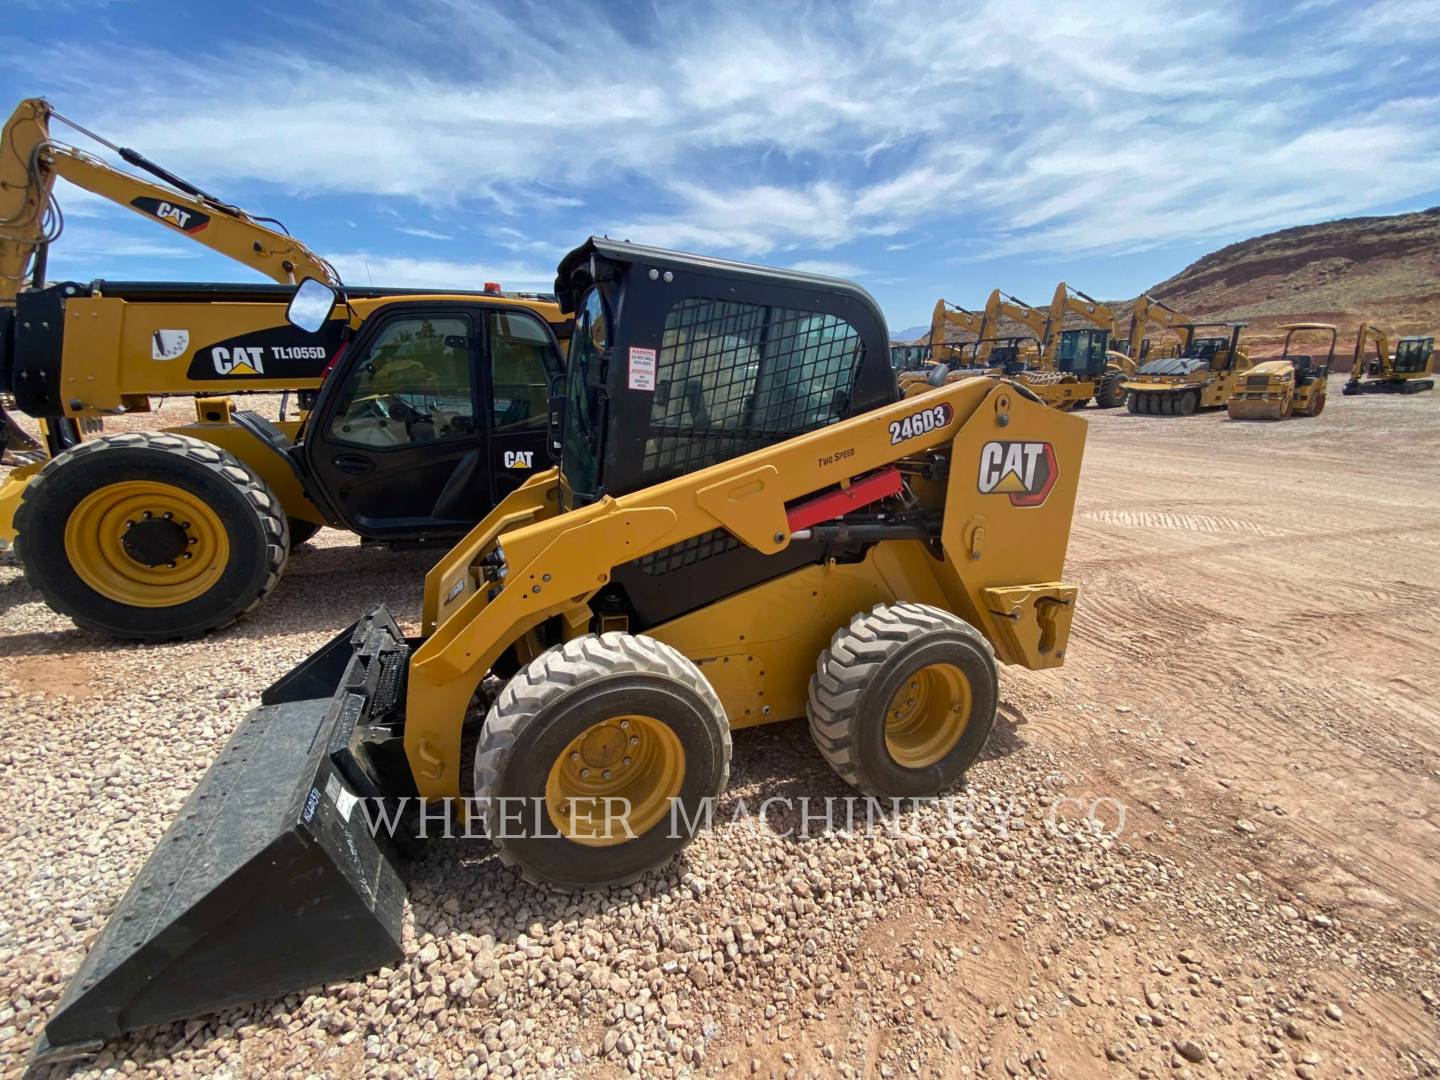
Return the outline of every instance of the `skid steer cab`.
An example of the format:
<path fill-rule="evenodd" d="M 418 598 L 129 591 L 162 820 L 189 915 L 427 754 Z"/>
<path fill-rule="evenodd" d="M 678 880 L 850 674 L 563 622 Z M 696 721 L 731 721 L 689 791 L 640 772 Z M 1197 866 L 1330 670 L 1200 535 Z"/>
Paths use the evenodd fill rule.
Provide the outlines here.
<path fill-rule="evenodd" d="M 15 470 L 0 491 L 0 539 L 13 540 L 28 579 L 52 608 L 84 628 L 120 638 L 159 640 L 190 638 L 229 624 L 259 603 L 276 586 L 293 548 L 328 524 L 381 544 L 450 544 L 531 476 L 551 466 L 547 445 L 548 403 L 564 372 L 559 334 L 569 329 L 552 297 L 494 292 L 452 293 L 366 289 L 341 292 L 311 277 L 296 287 L 66 285 L 20 292 L 10 333 L 0 334 L 5 390 L 52 435 L 45 459 Z M 165 430 L 80 437 L 80 424 L 106 415 L 149 410 L 152 394 L 194 394 L 196 420 Z M 238 405 L 246 394 L 296 392 L 304 394 L 301 417 L 274 420 Z"/>
<path fill-rule="evenodd" d="M 562 260 L 555 285 L 561 308 L 577 320 L 551 422 L 561 461 L 511 492 L 426 575 L 421 636 L 407 639 L 384 607 L 372 611 L 268 690 L 204 778 L 95 943 L 46 1028 L 41 1054 L 67 1052 L 135 1028 L 351 976 L 401 960 L 402 888 L 389 837 L 424 801 L 426 822 L 443 809 L 487 837 L 500 861 L 532 881 L 562 889 L 603 888 L 634 880 L 669 860 L 694 837 L 729 778 L 733 730 L 781 721 L 806 722 L 817 753 L 858 792 L 880 797 L 931 797 L 953 785 L 981 754 L 996 717 L 998 663 L 1041 669 L 1063 664 L 1078 589 L 1061 581 L 1087 425 L 1001 378 L 972 377 L 900 399 L 881 313 L 866 292 L 843 281 L 592 239 Z"/>

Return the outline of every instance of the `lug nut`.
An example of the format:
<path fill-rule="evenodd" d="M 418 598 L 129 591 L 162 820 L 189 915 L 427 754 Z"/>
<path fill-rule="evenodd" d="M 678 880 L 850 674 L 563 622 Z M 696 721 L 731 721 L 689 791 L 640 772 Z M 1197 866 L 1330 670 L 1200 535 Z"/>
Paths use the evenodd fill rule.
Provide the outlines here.
<path fill-rule="evenodd" d="M 629 767 L 632 763 L 632 759 L 629 757 L 625 757 L 623 760 L 623 766 Z"/>
<path fill-rule="evenodd" d="M 572 752 L 570 756 L 572 761 L 580 761 L 580 754 L 577 752 Z"/>
<path fill-rule="evenodd" d="M 637 736 L 632 735 L 629 740 L 630 745 L 638 745 L 639 740 Z"/>
<path fill-rule="evenodd" d="M 582 778 L 588 778 L 591 771 L 587 768 L 583 768 L 579 771 Z"/>
<path fill-rule="evenodd" d="M 602 775 L 602 779 L 609 780 L 612 778 L 612 771 L 607 769 L 603 771 Z"/>

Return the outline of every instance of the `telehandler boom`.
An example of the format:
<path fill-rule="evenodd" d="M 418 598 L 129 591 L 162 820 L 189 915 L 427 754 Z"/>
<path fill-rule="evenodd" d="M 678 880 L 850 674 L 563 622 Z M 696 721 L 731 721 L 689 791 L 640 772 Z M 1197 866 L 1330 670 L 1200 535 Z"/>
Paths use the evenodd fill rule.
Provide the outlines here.
<path fill-rule="evenodd" d="M 58 177 L 132 210 L 253 269 L 279 283 L 293 285 L 308 277 L 338 286 L 339 279 L 331 265 L 282 229 L 279 223 L 253 217 L 179 177 L 131 149 L 115 145 L 58 114 L 48 102 L 39 98 L 22 101 L 6 124 L 0 142 L 0 302 L 13 299 L 27 281 L 43 287 L 47 247 L 62 233 L 64 218 L 52 190 Z M 51 120 L 62 122 L 115 152 L 122 160 L 162 180 L 164 187 L 115 169 L 93 156 L 51 138 Z"/>
<path fill-rule="evenodd" d="M 928 797 L 947 789 L 978 757 L 996 717 L 997 662 L 1041 669 L 1063 664 L 1078 589 L 1061 580 L 1087 425 L 1006 381 L 976 376 L 898 400 L 882 313 L 866 292 L 844 282 L 591 238 L 560 262 L 556 285 L 561 308 L 578 319 L 551 425 L 560 464 L 532 477 L 467 534 L 426 576 L 421 637 L 408 640 L 382 606 L 270 688 L 201 782 L 103 930 L 44 1030 L 39 1057 L 86 1050 L 120 1032 L 355 975 L 401 959 L 402 884 L 390 861 L 389 826 L 412 821 L 419 799 L 482 826 L 501 859 L 532 880 L 570 889 L 634 881 L 690 842 L 728 779 L 732 729 L 806 717 L 818 751 L 843 779 L 868 796 Z M 478 726 L 473 754 L 461 742 L 467 718 Z"/>

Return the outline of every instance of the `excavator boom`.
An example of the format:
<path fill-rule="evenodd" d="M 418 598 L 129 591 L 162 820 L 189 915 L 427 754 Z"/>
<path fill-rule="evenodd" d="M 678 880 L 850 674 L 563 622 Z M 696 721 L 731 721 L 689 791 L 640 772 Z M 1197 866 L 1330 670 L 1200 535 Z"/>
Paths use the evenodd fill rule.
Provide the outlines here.
<path fill-rule="evenodd" d="M 129 149 L 111 144 L 61 116 L 43 99 L 27 99 L 16 108 L 0 136 L 0 303 L 11 301 L 28 282 L 43 286 L 46 251 L 63 230 L 63 216 L 53 193 L 56 177 L 62 177 L 78 186 L 155 221 L 284 285 L 312 277 L 336 286 L 340 279 L 330 264 L 293 237 L 212 196 Z M 156 183 L 112 167 L 77 148 L 53 141 L 51 120 L 61 121 L 105 145 L 128 163 L 152 173 L 164 183 Z"/>

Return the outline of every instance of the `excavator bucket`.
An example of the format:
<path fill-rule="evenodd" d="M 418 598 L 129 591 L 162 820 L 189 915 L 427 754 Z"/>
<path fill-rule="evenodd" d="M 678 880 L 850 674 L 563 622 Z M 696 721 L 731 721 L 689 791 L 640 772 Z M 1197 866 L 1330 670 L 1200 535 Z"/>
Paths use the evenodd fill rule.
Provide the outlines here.
<path fill-rule="evenodd" d="M 348 629 L 267 691 L 200 782 L 120 903 L 74 976 L 32 1055 L 36 1061 L 83 1055 L 125 1031 L 282 995 L 397 963 L 402 958 L 401 927 L 405 890 L 389 855 L 389 838 L 372 830 L 366 804 L 374 773 L 355 729 L 358 697 L 395 695 L 409 647 L 383 607 Z"/>

